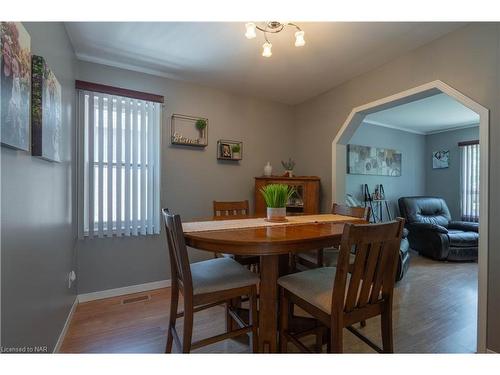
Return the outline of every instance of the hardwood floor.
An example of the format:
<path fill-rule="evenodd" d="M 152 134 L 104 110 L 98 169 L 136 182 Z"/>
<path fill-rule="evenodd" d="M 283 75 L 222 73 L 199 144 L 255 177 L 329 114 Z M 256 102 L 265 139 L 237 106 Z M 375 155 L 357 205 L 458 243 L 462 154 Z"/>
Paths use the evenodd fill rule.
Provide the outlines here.
<path fill-rule="evenodd" d="M 476 347 L 477 293 L 477 263 L 456 263 L 438 262 L 413 254 L 408 273 L 402 281 L 396 284 L 394 311 L 394 341 L 395 351 L 401 353 L 465 353 L 474 352 Z M 77 353 L 163 353 L 166 340 L 166 328 L 168 316 L 170 288 L 164 288 L 153 291 L 83 303 L 78 305 L 60 352 Z M 216 307 L 195 314 L 194 329 L 194 340 L 225 331 L 225 315 L 223 307 Z M 199 349 L 193 352 L 230 353 L 249 353 L 248 339 L 243 338 L 222 342 Z M 344 350 L 349 353 L 374 353 L 371 349 L 344 329 Z M 371 339 L 380 342 L 380 318 L 367 320 L 367 326 L 361 330 Z M 140 296 L 150 296 L 149 300 L 122 304 L 123 300 Z M 182 317 L 176 325 L 182 330 Z"/>

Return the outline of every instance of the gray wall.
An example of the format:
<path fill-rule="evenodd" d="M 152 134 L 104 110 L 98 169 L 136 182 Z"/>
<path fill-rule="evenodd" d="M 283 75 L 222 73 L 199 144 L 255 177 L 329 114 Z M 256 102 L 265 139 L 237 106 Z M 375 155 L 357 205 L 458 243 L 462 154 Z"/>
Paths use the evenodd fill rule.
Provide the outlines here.
<path fill-rule="evenodd" d="M 345 83 L 296 107 L 295 153 L 298 162 L 297 173 L 317 174 L 322 178 L 323 206 L 324 210 L 331 205 L 331 170 L 332 141 L 352 109 L 356 107 L 437 79 L 441 80 L 478 102 L 490 110 L 490 206 L 488 296 L 488 347 L 500 353 L 500 321 L 496 317 L 500 315 L 500 252 L 494 250 L 500 248 L 500 231 L 496 230 L 496 223 L 500 222 L 500 195 L 495 193 L 500 183 L 500 150 L 493 146 L 500 144 L 500 104 L 498 100 L 500 96 L 500 25 L 496 23 L 477 23 L 467 26 L 408 53 L 382 66 Z"/>
<path fill-rule="evenodd" d="M 426 136 L 425 168 L 426 172 L 426 195 L 439 196 L 445 199 L 450 210 L 451 215 L 454 220 L 460 220 L 460 156 L 458 142 L 479 139 L 479 127 L 458 130 L 439 133 Z M 441 169 L 432 169 L 432 153 L 439 150 L 450 150 L 450 159 L 449 168 Z"/>
<path fill-rule="evenodd" d="M 362 187 L 366 183 L 373 194 L 376 185 L 383 184 L 385 193 L 391 210 L 391 214 L 393 218 L 399 215 L 399 210 L 397 204 L 398 198 L 404 196 L 425 195 L 425 172 L 424 165 L 425 137 L 426 136 L 398 130 L 365 123 L 362 123 L 356 131 L 349 142 L 351 144 L 394 149 L 398 150 L 402 152 L 402 172 L 400 177 L 379 176 L 348 174 L 346 176 L 346 193 L 350 193 L 362 202 L 364 197 Z M 386 221 L 387 216 L 384 208 L 383 216 Z"/>
<path fill-rule="evenodd" d="M 286 105 L 221 91 L 197 85 L 86 62 L 79 62 L 78 79 L 165 95 L 166 106 L 163 114 L 162 161 L 162 178 L 161 201 L 163 207 L 168 207 L 181 214 L 184 219 L 211 216 L 213 200 L 240 200 L 249 199 L 253 208 L 254 177 L 262 175 L 264 166 L 269 160 L 278 174 L 282 171 L 280 161 L 292 156 L 294 129 L 292 108 Z M 154 236 L 132 238 L 90 239 L 79 241 L 78 248 L 79 277 L 78 292 L 83 293 L 166 279 L 170 277 L 167 253 L 163 234 Z M 170 145 L 170 118 L 173 113 L 207 117 L 209 121 L 208 136 L 210 145 L 205 149 L 184 148 Z M 216 161 L 216 144 L 218 139 L 231 139 L 243 141 L 243 159 L 240 163 Z M 212 256 L 205 252 L 191 251 L 191 261 Z"/>
<path fill-rule="evenodd" d="M 32 53 L 44 56 L 62 86 L 63 107 L 62 148 L 62 163 L 52 163 L 32 156 L 28 153 L 1 147 L 1 201 L 2 205 L 1 214 L 1 317 L 2 321 L 1 342 L 4 347 L 45 346 L 52 352 L 75 297 L 76 290 L 67 288 L 67 274 L 75 265 L 74 252 L 75 238 L 72 223 L 73 191 L 72 187 L 74 116 L 74 89 L 75 67 L 74 53 L 63 25 L 59 23 L 24 23 L 31 37 Z"/>

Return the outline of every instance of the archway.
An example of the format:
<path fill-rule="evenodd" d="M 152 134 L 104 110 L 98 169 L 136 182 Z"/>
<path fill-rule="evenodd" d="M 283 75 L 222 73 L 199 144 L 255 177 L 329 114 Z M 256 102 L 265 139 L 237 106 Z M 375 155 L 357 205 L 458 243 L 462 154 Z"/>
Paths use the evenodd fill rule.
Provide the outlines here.
<path fill-rule="evenodd" d="M 488 213 L 489 169 L 488 164 L 489 160 L 489 110 L 450 86 L 441 81 L 437 80 L 360 106 L 353 109 L 332 142 L 332 201 L 343 202 L 345 197 L 346 160 L 347 156 L 346 145 L 367 115 L 392 107 L 428 97 L 441 93 L 448 95 L 475 112 L 480 116 L 480 217 L 478 261 L 478 303 L 477 326 L 477 352 L 486 353 L 487 291 L 488 249 Z"/>

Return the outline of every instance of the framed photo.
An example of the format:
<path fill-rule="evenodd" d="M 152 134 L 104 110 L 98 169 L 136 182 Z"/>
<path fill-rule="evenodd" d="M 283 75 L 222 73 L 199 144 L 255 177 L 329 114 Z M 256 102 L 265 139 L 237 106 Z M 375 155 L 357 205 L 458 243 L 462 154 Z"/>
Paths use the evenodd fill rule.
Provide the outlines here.
<path fill-rule="evenodd" d="M 227 160 L 238 161 L 242 160 L 243 150 L 243 142 L 239 141 L 225 140 L 218 140 L 217 145 L 217 159 L 222 160 Z"/>
<path fill-rule="evenodd" d="M 220 146 L 220 154 L 221 158 L 230 159 L 232 158 L 232 154 L 231 145 L 227 143 L 221 143 Z"/>
<path fill-rule="evenodd" d="M 1 135 L 0 139 L 2 144 L 20 150 L 29 151 L 30 147 L 30 108 L 31 86 L 31 41 L 30 36 L 22 24 L 18 22 L 0 22 L 0 45 L 1 49 L 0 58 L 0 81 L 1 107 L 0 111 Z"/>
<path fill-rule="evenodd" d="M 32 155 L 41 157 L 47 160 L 59 162 L 61 159 L 60 144 L 62 121 L 62 103 L 61 86 L 53 72 L 48 67 L 43 57 L 34 55 L 32 58 L 32 115 L 31 119 L 32 123 Z"/>
<path fill-rule="evenodd" d="M 432 161 L 433 169 L 441 169 L 448 168 L 449 166 L 449 161 L 450 151 L 448 150 L 440 150 L 438 151 L 434 151 L 432 157 Z"/>

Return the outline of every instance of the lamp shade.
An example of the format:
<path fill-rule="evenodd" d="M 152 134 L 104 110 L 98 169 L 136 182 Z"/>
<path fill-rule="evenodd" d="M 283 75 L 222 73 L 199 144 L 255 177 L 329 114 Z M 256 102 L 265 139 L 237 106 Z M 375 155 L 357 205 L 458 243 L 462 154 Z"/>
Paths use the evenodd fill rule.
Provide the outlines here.
<path fill-rule="evenodd" d="M 254 39 L 256 36 L 256 28 L 254 23 L 246 23 L 245 28 L 246 26 L 246 30 L 245 37 L 248 39 Z"/>
<path fill-rule="evenodd" d="M 305 45 L 304 34 L 305 34 L 304 31 L 300 30 L 295 33 L 295 46 L 297 47 L 301 47 Z"/>
<path fill-rule="evenodd" d="M 271 52 L 272 44 L 267 42 L 263 44 L 263 49 L 262 56 L 267 57 L 273 56 L 272 55 L 272 50 Z"/>

